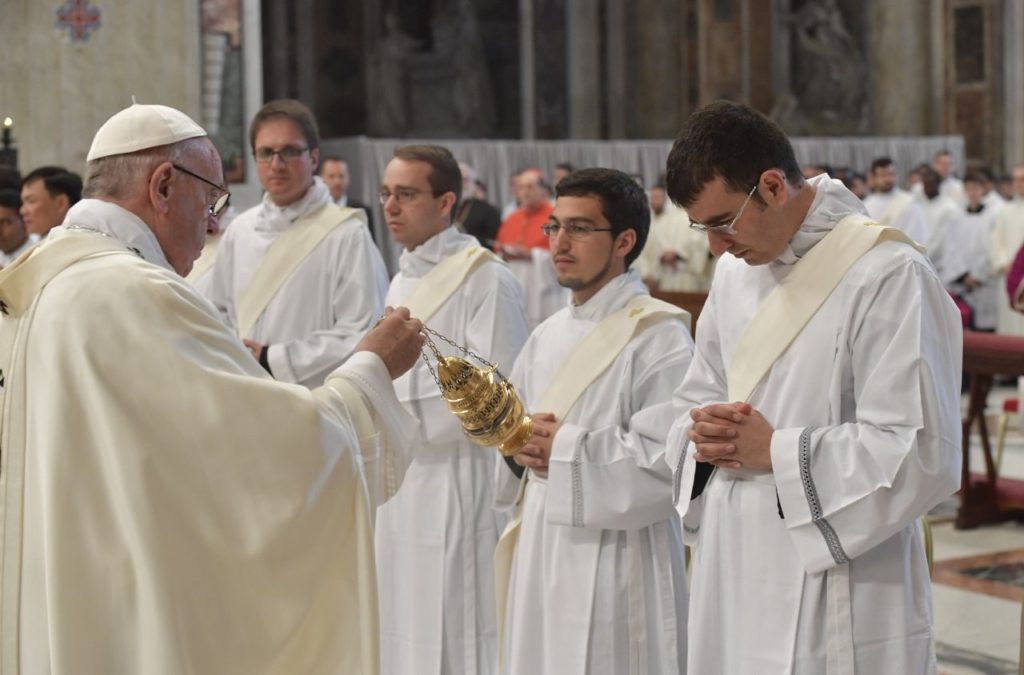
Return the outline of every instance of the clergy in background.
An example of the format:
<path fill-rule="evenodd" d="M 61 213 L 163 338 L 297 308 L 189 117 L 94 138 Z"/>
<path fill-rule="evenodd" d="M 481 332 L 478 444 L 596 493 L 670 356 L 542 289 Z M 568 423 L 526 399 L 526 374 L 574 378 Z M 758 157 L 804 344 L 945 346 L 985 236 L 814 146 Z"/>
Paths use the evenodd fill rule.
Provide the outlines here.
<path fill-rule="evenodd" d="M 581 169 L 558 182 L 556 205 L 545 228 L 560 285 L 572 290 L 572 303 L 535 328 L 516 362 L 511 378 L 533 417 L 534 434 L 513 463 L 498 465 L 499 504 L 516 503 L 515 516 L 499 542 L 496 558 L 499 623 L 499 672 L 508 675 L 676 675 L 685 667 L 687 583 L 680 521 L 673 507 L 671 469 L 664 459 L 664 436 L 673 419 L 671 395 L 692 360 L 688 313 L 650 297 L 638 273 L 628 268 L 646 244 L 650 215 L 644 190 L 626 173 L 609 169 Z"/>
<path fill-rule="evenodd" d="M 956 235 L 956 225 L 965 206 L 959 206 L 957 202 L 940 191 L 941 176 L 929 167 L 922 167 L 921 172 L 921 200 L 929 230 L 928 240 L 920 241 L 925 247 L 927 255 L 934 266 L 940 280 L 947 289 L 951 288 L 955 281 L 969 271 L 969 265 L 965 258 L 966 251 L 961 247 L 959 239 Z"/>
<path fill-rule="evenodd" d="M 668 158 L 668 193 L 708 235 L 711 251 L 720 257 L 713 288 L 701 316 L 694 362 L 676 394 L 678 418 L 668 439 L 668 455 L 676 470 L 677 498 L 694 550 L 689 629 L 689 672 L 818 675 L 825 673 L 919 674 L 936 672 L 929 572 L 918 519 L 959 488 L 961 337 L 960 316 L 927 258 L 900 231 L 871 223 L 859 198 L 827 175 L 804 180 L 788 139 L 778 126 L 750 107 L 718 101 L 694 113 L 678 136 Z"/>
<path fill-rule="evenodd" d="M 372 238 L 374 235 L 374 225 L 372 207 L 353 198 L 348 194 L 351 181 L 351 176 L 348 163 L 345 159 L 337 156 L 330 156 L 323 159 L 320 169 L 320 174 L 330 193 L 332 201 L 339 207 L 350 207 L 363 210 L 366 214 L 368 230 Z"/>
<path fill-rule="evenodd" d="M 494 509 L 493 482 L 496 452 L 476 445 L 464 435 L 459 419 L 447 409 L 430 367 L 422 360 L 395 383 L 398 398 L 420 422 L 411 450 L 413 459 L 399 493 L 378 512 L 376 537 L 381 614 L 382 673 L 389 675 L 492 674 L 497 654 L 492 555 L 504 521 Z M 463 184 L 459 166 L 446 148 L 426 144 L 398 147 L 385 170 L 380 197 L 387 226 L 393 239 L 405 248 L 386 300 L 405 305 L 430 328 L 505 369 L 510 369 L 528 334 L 520 285 L 503 261 L 450 224 Z M 445 341 L 435 338 L 435 344 L 446 355 L 465 356 Z"/>
<path fill-rule="evenodd" d="M 949 290 L 964 300 L 971 309 L 971 327 L 975 330 L 994 332 L 997 326 L 1000 304 L 1006 303 L 1000 277 L 994 274 L 992 266 L 992 236 L 999 206 L 992 206 L 985 198 L 985 175 L 979 171 L 969 169 L 964 179 L 964 188 L 968 203 L 955 222 L 951 234 L 966 266 L 966 271 L 954 281 Z"/>
<path fill-rule="evenodd" d="M 531 329 L 563 307 L 566 301 L 566 293 L 559 285 L 551 263 L 548 240 L 541 231 L 552 210 L 549 187 L 539 169 L 527 169 L 518 174 L 515 179 L 516 192 L 520 207 L 501 223 L 494 248 L 509 264 L 510 268 L 522 284 L 527 315 Z"/>
<path fill-rule="evenodd" d="M 179 111 L 159 105 L 135 105 L 115 115 L 98 131 L 87 157 L 85 196 L 43 243 L 0 272 L 0 396 L 3 451 L 0 457 L 0 515 L 5 526 L 0 563 L 0 673 L 91 673 L 376 673 L 379 653 L 372 534 L 374 506 L 395 492 L 404 472 L 411 422 L 394 395 L 391 380 L 409 368 L 419 356 L 421 324 L 397 309 L 361 342 L 352 358 L 314 391 L 270 379 L 213 308 L 180 277 L 187 274 L 228 200 L 220 159 L 204 130 Z"/>
<path fill-rule="evenodd" d="M 255 359 L 278 380 L 312 387 L 322 384 L 326 376 L 351 355 L 355 346 L 381 314 L 388 281 L 384 263 L 370 235 L 365 210 L 335 205 L 323 180 L 315 174 L 319 158 L 319 137 L 312 111 L 296 100 L 277 100 L 263 105 L 250 124 L 250 141 L 264 195 L 260 204 L 240 214 L 224 234 L 218 249 L 208 296 L 249 347 Z"/>
<path fill-rule="evenodd" d="M 992 235 L 992 262 L 994 273 L 998 278 L 1000 287 L 1005 286 L 1007 274 L 1019 251 L 1024 245 L 1024 164 L 1013 167 L 1012 176 L 1013 198 L 1001 209 L 996 217 Z M 1012 309 L 1009 302 L 1000 302 L 997 328 L 997 332 L 1015 335 L 1024 335 L 1024 315 Z"/>
<path fill-rule="evenodd" d="M 651 219 L 649 238 L 635 265 L 637 270 L 648 286 L 655 290 L 670 292 L 705 292 L 710 284 L 710 259 L 706 237 L 688 227 L 689 221 L 685 210 L 671 206 L 667 199 L 664 185 L 660 183 L 653 186 L 649 192 Z"/>
<path fill-rule="evenodd" d="M 890 157 L 885 156 L 873 159 L 869 173 L 869 184 L 872 192 L 864 199 L 864 205 L 871 217 L 882 226 L 898 228 L 914 241 L 927 243 L 930 231 L 922 204 L 916 199 L 912 193 L 899 187 L 897 183 L 897 171 L 895 163 Z"/>
<path fill-rule="evenodd" d="M 16 190 L 6 189 L 0 189 L 0 269 L 9 265 L 38 241 L 39 237 L 28 233 L 19 212 L 21 204 L 20 196 Z"/>

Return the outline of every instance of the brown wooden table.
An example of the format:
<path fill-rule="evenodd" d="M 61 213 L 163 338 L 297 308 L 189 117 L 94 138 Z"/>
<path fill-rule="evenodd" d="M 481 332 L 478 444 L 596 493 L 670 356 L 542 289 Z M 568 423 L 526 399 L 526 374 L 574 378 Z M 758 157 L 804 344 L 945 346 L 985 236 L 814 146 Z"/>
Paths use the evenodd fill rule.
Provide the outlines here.
<path fill-rule="evenodd" d="M 992 454 L 985 413 L 986 401 L 996 375 L 1019 376 L 1024 375 L 1024 337 L 969 331 L 965 331 L 963 367 L 970 380 L 967 414 L 963 421 L 961 503 L 955 523 L 957 529 L 970 529 L 980 525 L 1011 520 L 1024 520 L 1024 510 L 1007 504 L 1001 490 Z M 976 422 L 978 427 L 984 457 L 985 471 L 983 479 L 971 481 L 969 433 Z"/>
<path fill-rule="evenodd" d="M 707 292 L 675 292 L 651 291 L 651 296 L 677 306 L 687 311 L 691 314 L 692 320 L 691 333 L 695 336 L 698 319 L 706 301 L 708 296 Z"/>

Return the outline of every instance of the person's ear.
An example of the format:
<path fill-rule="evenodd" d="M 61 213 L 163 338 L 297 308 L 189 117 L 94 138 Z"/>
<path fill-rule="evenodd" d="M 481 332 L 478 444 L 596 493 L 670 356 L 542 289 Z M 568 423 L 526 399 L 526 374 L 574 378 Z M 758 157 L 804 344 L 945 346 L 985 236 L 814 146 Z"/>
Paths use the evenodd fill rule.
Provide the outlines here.
<path fill-rule="evenodd" d="M 454 193 L 449 191 L 445 193 L 440 197 L 441 201 L 441 210 L 443 216 L 448 216 L 455 204 L 455 197 Z"/>
<path fill-rule="evenodd" d="M 174 172 L 173 165 L 169 162 L 163 162 L 152 172 L 148 185 L 148 192 L 151 205 L 158 213 L 166 215 L 170 209 L 170 201 L 173 190 L 171 183 L 171 179 Z"/>
<path fill-rule="evenodd" d="M 787 182 L 784 173 L 777 169 L 770 169 L 763 172 L 760 176 L 757 193 L 766 204 L 777 206 L 781 206 L 787 202 L 789 196 Z"/>
<path fill-rule="evenodd" d="M 614 247 L 614 252 L 616 256 L 625 259 L 637 244 L 637 237 L 635 229 L 628 229 L 619 233 L 615 240 Z"/>

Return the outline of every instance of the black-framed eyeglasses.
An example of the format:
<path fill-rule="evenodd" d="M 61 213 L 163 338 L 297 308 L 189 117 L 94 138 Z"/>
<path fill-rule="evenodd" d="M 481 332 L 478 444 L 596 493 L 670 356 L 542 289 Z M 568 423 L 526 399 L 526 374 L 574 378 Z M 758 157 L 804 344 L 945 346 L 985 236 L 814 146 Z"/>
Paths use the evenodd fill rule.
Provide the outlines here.
<path fill-rule="evenodd" d="M 397 188 L 392 192 L 383 187 L 378 194 L 379 203 L 383 206 L 393 196 L 399 205 L 403 205 L 411 202 L 424 191 L 412 188 Z"/>
<path fill-rule="evenodd" d="M 741 216 L 758 187 L 756 183 L 751 189 L 743 203 L 731 221 L 727 224 L 709 225 L 691 221 L 689 225 L 690 228 L 704 233 L 712 233 L 731 236 L 737 233 L 734 226 Z"/>
<path fill-rule="evenodd" d="M 208 212 L 210 216 L 218 217 L 228 205 L 230 201 L 231 193 L 221 186 L 175 163 L 171 163 L 173 168 L 201 181 L 209 185 L 217 190 L 221 193 L 211 205 L 208 205 Z"/>
<path fill-rule="evenodd" d="M 309 147 L 287 146 L 278 150 L 274 150 L 270 148 L 260 148 L 254 151 L 253 156 L 257 162 L 265 164 L 271 164 L 275 156 L 279 156 L 281 160 L 287 163 L 296 159 L 309 150 Z"/>
<path fill-rule="evenodd" d="M 578 240 L 594 232 L 612 232 L 614 228 L 597 228 L 590 225 L 583 224 L 572 221 L 568 221 L 564 225 L 553 222 L 549 222 L 542 226 L 542 232 L 550 239 L 556 238 L 560 232 L 564 231 L 570 240 Z"/>

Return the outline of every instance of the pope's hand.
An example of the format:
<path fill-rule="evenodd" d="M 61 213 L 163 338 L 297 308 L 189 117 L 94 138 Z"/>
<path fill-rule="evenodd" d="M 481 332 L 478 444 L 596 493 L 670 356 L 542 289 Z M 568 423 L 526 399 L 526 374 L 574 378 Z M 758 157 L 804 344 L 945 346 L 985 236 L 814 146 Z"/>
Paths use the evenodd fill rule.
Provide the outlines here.
<path fill-rule="evenodd" d="M 424 338 L 421 332 L 423 328 L 422 322 L 410 317 L 409 309 L 402 307 L 396 309 L 388 307 L 385 312 L 385 316 L 357 345 L 354 351 L 367 351 L 377 354 L 382 360 L 393 380 L 411 368 L 419 357 Z"/>

